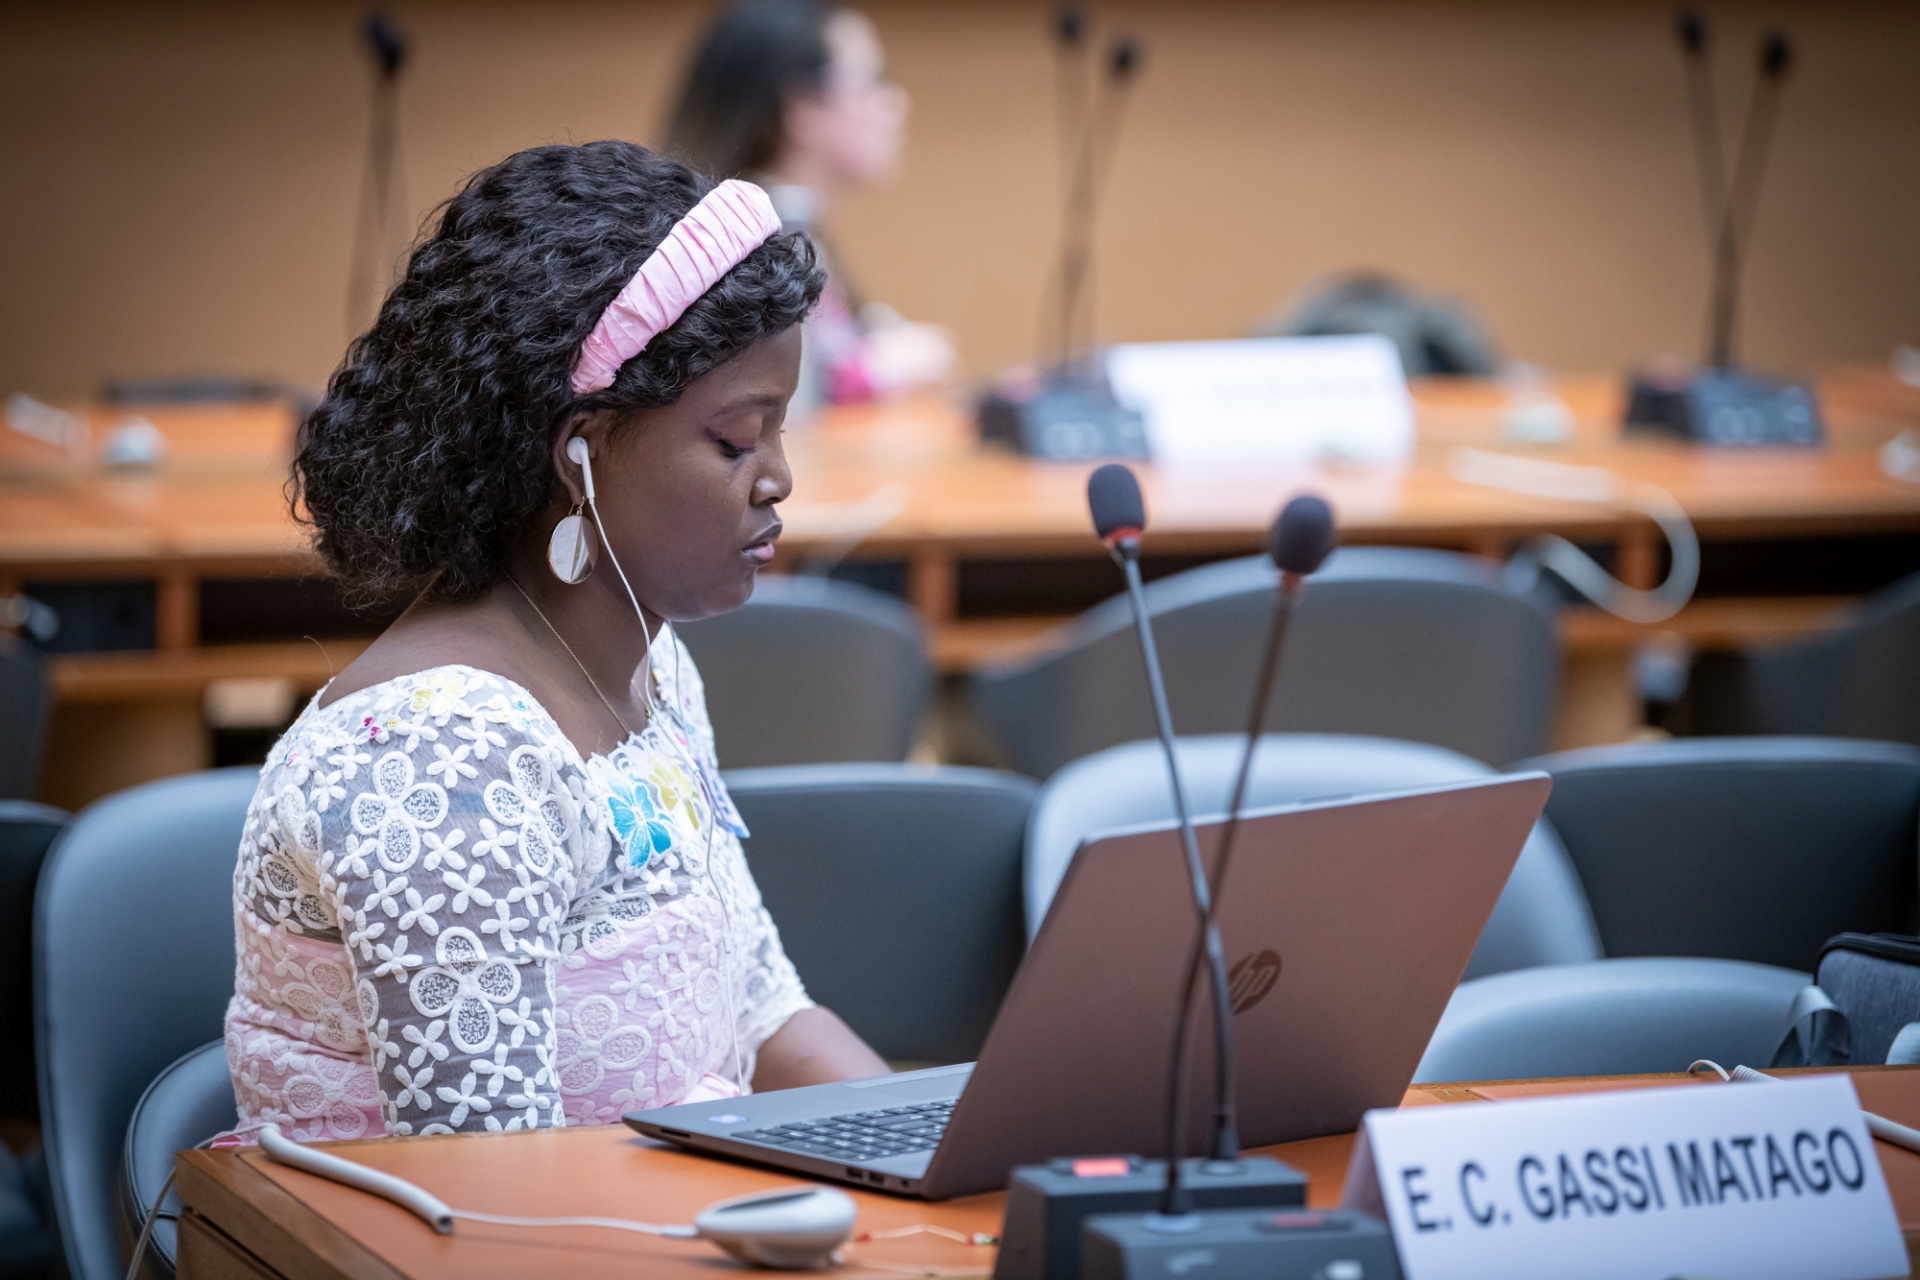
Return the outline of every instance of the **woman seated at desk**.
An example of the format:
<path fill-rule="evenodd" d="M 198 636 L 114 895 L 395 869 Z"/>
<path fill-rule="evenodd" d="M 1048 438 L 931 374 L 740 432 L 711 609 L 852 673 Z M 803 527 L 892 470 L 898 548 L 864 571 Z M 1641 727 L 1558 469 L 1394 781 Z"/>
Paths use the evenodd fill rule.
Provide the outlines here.
<path fill-rule="evenodd" d="M 721 13 L 698 47 L 670 121 L 667 150 L 703 173 L 750 178 L 766 187 L 788 230 L 808 230 L 816 238 L 834 200 L 888 180 L 897 166 L 908 103 L 906 92 L 886 77 L 883 50 L 870 20 L 852 9 L 829 9 L 811 0 L 742 0 Z M 906 321 L 883 303 L 860 305 L 841 265 L 832 268 L 819 308 L 806 323 L 806 352 L 794 418 L 801 418 L 821 404 L 854 402 L 942 380 L 952 371 L 953 349 L 944 329 Z"/>
<path fill-rule="evenodd" d="M 302 428 L 294 475 L 322 555 L 351 592 L 414 604 L 309 705 L 270 753 L 247 818 L 234 885 L 239 959 L 225 1037 L 242 1124 L 273 1120 L 302 1141 L 605 1122 L 640 1107 L 885 1073 L 885 1064 L 834 1015 L 810 1003 L 742 857 L 746 831 L 720 779 L 699 673 L 669 624 L 741 606 L 781 530 L 776 508 L 792 488 L 780 435 L 801 359 L 801 323 L 824 283 L 807 237 L 784 232 L 766 194 L 746 183 L 711 183 L 630 143 L 533 148 L 476 175 L 451 202 Z"/>

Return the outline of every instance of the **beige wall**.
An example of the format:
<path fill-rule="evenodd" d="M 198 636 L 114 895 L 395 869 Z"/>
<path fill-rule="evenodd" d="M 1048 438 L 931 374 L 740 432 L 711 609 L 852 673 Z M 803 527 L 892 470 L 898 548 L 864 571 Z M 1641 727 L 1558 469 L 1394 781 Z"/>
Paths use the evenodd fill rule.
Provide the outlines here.
<path fill-rule="evenodd" d="M 1135 2 L 1099 6 L 1101 20 L 1144 36 L 1150 56 L 1115 170 L 1100 245 L 1100 330 L 1112 339 L 1229 336 L 1323 271 L 1360 264 L 1393 270 L 1475 302 L 1511 355 L 1567 369 L 1594 369 L 1697 346 L 1705 283 L 1700 223 L 1666 0 L 1310 0 L 1280 4 Z M 345 275 L 366 119 L 364 68 L 352 39 L 358 4 L 284 3 L 10 6 L 0 16 L 0 392 L 79 395 L 104 376 L 222 370 L 320 383 L 343 347 Z M 879 0 L 870 6 L 915 105 L 908 161 L 897 183 L 840 211 L 838 245 L 865 292 L 955 329 L 972 373 L 1030 355 L 1056 218 L 1050 69 L 1041 3 Z M 1719 6 L 1722 88 L 1744 105 L 1753 39 L 1765 21 L 1785 21 L 1801 45 L 1752 257 L 1747 350 L 1757 362 L 1800 366 L 1826 357 L 1877 358 L 1920 332 L 1920 5 L 1827 2 Z M 397 6 L 419 42 L 403 105 L 406 185 L 416 212 L 445 196 L 464 173 L 526 144 L 612 135 L 651 139 L 701 7 L 675 0 L 614 3 L 416 3 Z"/>

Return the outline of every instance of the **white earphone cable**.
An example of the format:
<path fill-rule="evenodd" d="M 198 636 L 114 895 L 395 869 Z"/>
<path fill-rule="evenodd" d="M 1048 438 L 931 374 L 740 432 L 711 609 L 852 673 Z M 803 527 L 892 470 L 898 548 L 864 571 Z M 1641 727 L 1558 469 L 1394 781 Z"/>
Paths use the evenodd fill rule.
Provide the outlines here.
<path fill-rule="evenodd" d="M 654 696 L 651 664 L 653 636 L 647 624 L 643 610 L 606 533 L 598 508 L 590 462 L 590 450 L 579 436 L 574 436 L 568 447 L 568 454 L 581 468 L 586 497 L 584 505 L 591 515 L 603 549 L 612 563 L 640 623 L 646 645 L 646 656 L 642 665 L 646 672 L 642 693 L 651 720 L 658 708 Z M 574 441 L 583 445 L 577 453 L 572 448 Z"/>

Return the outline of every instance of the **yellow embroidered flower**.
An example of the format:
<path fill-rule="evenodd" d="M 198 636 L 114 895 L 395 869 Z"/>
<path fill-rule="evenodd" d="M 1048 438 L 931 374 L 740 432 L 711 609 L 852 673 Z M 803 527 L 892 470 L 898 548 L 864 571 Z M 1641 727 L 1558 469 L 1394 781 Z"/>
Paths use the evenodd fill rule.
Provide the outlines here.
<path fill-rule="evenodd" d="M 677 761 L 656 756 L 652 761 L 646 783 L 654 795 L 658 809 L 678 822 L 683 820 L 693 831 L 701 830 L 705 819 L 699 802 L 697 785 Z"/>
<path fill-rule="evenodd" d="M 411 698 L 411 709 L 416 712 L 429 711 L 435 715 L 450 714 L 456 700 L 464 696 L 467 686 L 463 676 L 445 672 L 436 672 L 429 675 L 424 683 L 414 689 Z"/>

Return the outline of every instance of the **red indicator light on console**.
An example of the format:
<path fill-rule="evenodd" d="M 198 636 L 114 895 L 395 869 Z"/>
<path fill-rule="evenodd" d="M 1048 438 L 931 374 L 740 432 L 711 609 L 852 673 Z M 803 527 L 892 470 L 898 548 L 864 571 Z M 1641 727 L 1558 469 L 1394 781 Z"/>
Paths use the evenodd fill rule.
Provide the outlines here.
<path fill-rule="evenodd" d="M 1123 1176 L 1131 1172 L 1130 1162 L 1125 1157 L 1075 1159 L 1072 1163 L 1072 1171 L 1075 1177 L 1104 1177 Z"/>

